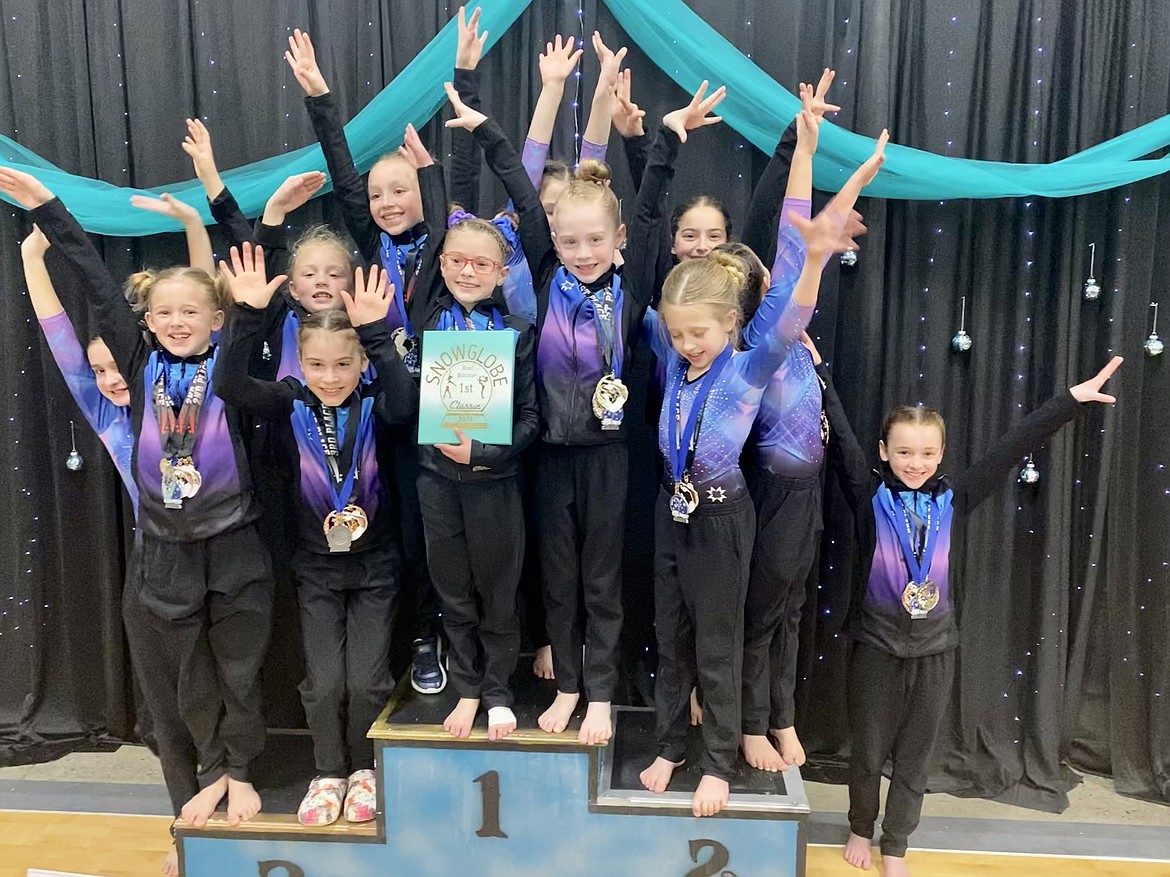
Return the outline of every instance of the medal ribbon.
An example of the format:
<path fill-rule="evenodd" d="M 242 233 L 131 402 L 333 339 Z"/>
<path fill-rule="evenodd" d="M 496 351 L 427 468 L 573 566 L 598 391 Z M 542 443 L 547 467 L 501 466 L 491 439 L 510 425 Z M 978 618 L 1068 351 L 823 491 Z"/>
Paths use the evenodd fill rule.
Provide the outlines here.
<path fill-rule="evenodd" d="M 390 276 L 390 281 L 393 285 L 395 302 L 403 321 L 403 326 L 408 337 L 414 338 L 415 333 L 410 322 L 406 308 L 406 301 L 412 298 L 415 284 L 422 263 L 421 251 L 427 240 L 427 234 L 422 234 L 412 246 L 404 245 L 398 247 L 388 233 L 383 232 L 380 237 L 380 252 L 382 265 Z M 408 284 L 403 282 L 404 273 L 408 262 L 408 253 L 415 257 L 413 269 Z"/>
<path fill-rule="evenodd" d="M 457 301 L 449 309 L 443 313 L 437 328 L 441 330 L 470 331 L 466 323 L 472 318 Z M 504 329 L 503 320 L 497 308 L 493 307 L 490 319 L 487 327 L 498 331 Z"/>
<path fill-rule="evenodd" d="M 922 555 L 920 560 L 914 548 L 913 539 L 914 526 L 910 515 L 901 500 L 896 498 L 887 486 L 883 484 L 879 489 L 882 505 L 898 538 L 908 568 L 914 583 L 920 585 L 927 581 L 937 541 L 931 534 L 932 519 L 937 511 L 933 499 L 928 503 L 926 523 L 924 530 Z M 936 535 L 941 526 L 941 512 L 933 523 Z"/>
<path fill-rule="evenodd" d="M 350 413 L 347 431 L 353 438 L 350 464 L 344 477 L 340 476 L 339 453 L 336 431 L 336 411 L 321 405 L 320 417 L 311 407 L 300 400 L 295 400 L 292 417 L 295 427 L 305 431 L 313 448 L 319 449 L 322 466 L 328 474 L 327 482 L 335 511 L 340 512 L 351 503 L 359 474 L 362 447 L 371 432 L 373 397 L 360 398 L 355 395 L 350 403 Z"/>
<path fill-rule="evenodd" d="M 599 351 L 604 372 L 621 378 L 624 353 L 624 345 L 618 338 L 618 315 L 623 305 L 620 275 L 614 272 L 611 286 L 593 293 L 584 289 L 579 282 L 565 267 L 561 265 L 554 276 L 553 284 L 572 298 L 582 297 L 592 306 Z M 602 312 L 606 309 L 609 315 L 607 320 Z"/>
<path fill-rule="evenodd" d="M 206 358 L 199 364 L 186 393 L 178 414 L 174 409 L 174 401 L 169 384 L 171 362 L 156 352 L 156 369 L 152 395 L 152 404 L 162 440 L 163 459 L 172 459 L 192 456 L 197 438 L 199 417 L 213 373 L 216 353 Z"/>
<path fill-rule="evenodd" d="M 669 447 L 672 478 L 676 484 L 682 480 L 693 459 L 693 453 L 698 437 L 698 430 L 706 401 L 715 381 L 732 356 L 732 346 L 729 342 L 702 377 L 681 436 L 679 433 L 682 391 L 688 364 L 686 360 L 680 362 L 677 374 L 677 391 L 670 399 L 668 415 L 669 419 Z"/>

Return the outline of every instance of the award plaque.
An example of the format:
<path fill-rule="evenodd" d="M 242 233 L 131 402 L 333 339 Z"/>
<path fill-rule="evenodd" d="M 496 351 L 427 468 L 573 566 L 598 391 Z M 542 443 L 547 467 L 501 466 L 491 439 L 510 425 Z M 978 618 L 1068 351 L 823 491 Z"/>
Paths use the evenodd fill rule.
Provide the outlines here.
<path fill-rule="evenodd" d="M 469 438 L 485 444 L 510 445 L 512 440 L 516 332 L 510 330 L 464 332 L 429 330 L 423 333 L 418 444 L 459 443 L 454 429 L 461 429 Z"/>

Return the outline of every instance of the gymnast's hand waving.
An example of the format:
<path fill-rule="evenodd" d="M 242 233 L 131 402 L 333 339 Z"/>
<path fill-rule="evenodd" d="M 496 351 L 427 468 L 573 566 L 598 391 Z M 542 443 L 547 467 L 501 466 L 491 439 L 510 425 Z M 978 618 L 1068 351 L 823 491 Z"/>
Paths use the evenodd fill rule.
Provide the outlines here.
<path fill-rule="evenodd" d="M 467 106 L 460 98 L 452 83 L 447 81 L 444 86 L 450 102 L 455 113 L 455 117 L 445 122 L 445 128 L 462 128 L 472 132 L 487 120 L 487 116 L 477 110 Z"/>
<path fill-rule="evenodd" d="M 709 113 L 726 97 L 727 91 L 725 86 L 720 86 L 709 97 L 705 97 L 709 81 L 704 80 L 687 106 L 668 113 L 663 119 L 663 124 L 678 135 L 680 142 L 685 143 L 687 139 L 687 132 L 705 126 L 716 124 L 722 121 L 722 116 L 710 116 Z"/>

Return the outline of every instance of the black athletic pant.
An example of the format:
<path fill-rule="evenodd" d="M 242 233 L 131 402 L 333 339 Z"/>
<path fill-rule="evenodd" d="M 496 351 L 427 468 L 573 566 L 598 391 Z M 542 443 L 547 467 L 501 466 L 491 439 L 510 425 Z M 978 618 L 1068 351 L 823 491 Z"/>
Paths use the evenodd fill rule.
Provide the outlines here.
<path fill-rule="evenodd" d="M 411 623 L 410 630 L 414 639 L 436 638 L 440 632 L 439 611 L 439 600 L 428 571 L 426 546 L 417 485 L 420 469 L 415 438 L 413 434 L 408 437 L 393 441 L 394 466 L 403 562 L 403 607 Z"/>
<path fill-rule="evenodd" d="M 656 729 L 659 756 L 676 763 L 683 759 L 689 719 L 689 696 L 697 681 L 702 689 L 704 711 L 702 729 L 704 750 L 700 765 L 702 772 L 730 781 L 734 773 L 741 732 L 740 695 L 742 682 L 744 609 L 756 523 L 754 508 L 748 495 L 722 504 L 704 503 L 685 525 L 672 520 L 666 492 L 661 490 L 655 509 L 655 624 L 658 649 L 658 667 L 655 685 Z"/>
<path fill-rule="evenodd" d="M 891 780 L 887 797 L 880 844 L 882 855 L 901 857 L 906 853 L 909 836 L 918 826 L 931 756 L 952 687 L 955 659 L 954 650 L 917 658 L 900 658 L 858 641 L 852 649 L 847 696 L 851 731 L 850 796 L 849 820 L 852 833 L 864 838 L 872 838 L 879 810 L 881 773 L 888 757 L 892 759 Z"/>
<path fill-rule="evenodd" d="M 354 771 L 374 768 L 374 745 L 366 736 L 394 690 L 390 666 L 391 634 L 401 579 L 400 563 L 396 551 L 377 548 L 356 553 L 321 555 L 302 550 L 293 557 L 306 675 L 299 688 L 314 747 L 315 767 L 320 776 L 345 777 Z"/>
<path fill-rule="evenodd" d="M 520 643 L 517 592 L 525 550 L 524 513 L 520 477 L 457 483 L 423 469 L 419 477 L 418 490 L 425 529 L 430 572 L 443 609 L 443 623 L 449 645 L 448 657 L 450 678 L 460 698 L 480 698 L 486 708 L 513 705 L 509 681 L 517 662 Z"/>
<path fill-rule="evenodd" d="M 536 486 L 537 534 L 548 631 L 558 691 L 570 694 L 583 690 L 589 702 L 611 702 L 616 691 L 618 651 L 622 622 L 622 562 L 628 470 L 628 450 L 624 443 L 614 442 L 591 446 L 561 446 L 541 444 Z M 582 664 L 582 633 L 578 622 L 579 590 L 583 590 L 585 611 L 585 656 Z"/>
<path fill-rule="evenodd" d="M 208 785 L 226 773 L 230 778 L 248 782 L 250 766 L 264 748 L 266 734 L 259 677 L 271 630 L 273 587 L 269 557 L 254 524 L 198 542 L 170 543 L 144 536 L 136 589 L 129 589 L 124 601 L 124 617 L 133 660 L 137 661 L 142 692 L 153 720 L 155 737 L 172 802 L 181 807 L 197 787 Z M 197 760 L 197 783 L 192 786 L 192 753 Z"/>
<path fill-rule="evenodd" d="M 820 478 L 795 479 L 760 471 L 754 479 L 752 492 L 757 512 L 757 528 L 745 609 L 742 710 L 743 734 L 764 735 L 770 729 L 786 729 L 794 725 L 794 699 L 801 614 L 806 595 L 806 582 L 823 532 Z"/>

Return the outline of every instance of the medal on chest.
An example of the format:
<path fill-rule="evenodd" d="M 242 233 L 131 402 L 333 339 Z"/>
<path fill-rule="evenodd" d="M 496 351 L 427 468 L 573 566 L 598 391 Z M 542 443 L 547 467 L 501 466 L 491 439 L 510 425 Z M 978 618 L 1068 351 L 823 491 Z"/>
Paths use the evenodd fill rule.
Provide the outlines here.
<path fill-rule="evenodd" d="M 325 517 L 323 527 L 327 542 L 331 553 L 349 552 L 353 542 L 364 534 L 368 526 L 368 519 L 364 509 L 354 504 L 348 504 L 343 509 L 332 511 Z"/>
<path fill-rule="evenodd" d="M 624 413 L 623 409 L 629 396 L 629 388 L 612 372 L 601 377 L 595 388 L 592 399 L 592 409 L 594 414 L 600 421 L 602 430 L 618 430 L 622 424 Z"/>
<path fill-rule="evenodd" d="M 409 372 L 418 375 L 421 371 L 417 338 L 409 333 L 404 327 L 397 327 L 391 335 L 396 349 L 403 363 Z"/>
<path fill-rule="evenodd" d="M 369 522 L 367 513 L 355 500 L 354 496 L 360 476 L 359 470 L 363 441 L 369 429 L 369 414 L 372 407 L 372 398 L 360 399 L 355 398 L 350 405 L 345 437 L 339 435 L 337 409 L 328 406 L 310 407 L 299 401 L 294 404 L 294 422 L 299 421 L 306 433 L 315 457 L 322 462 L 332 507 L 323 518 L 322 529 L 331 554 L 349 552 L 354 544 L 368 530 Z M 343 470 L 341 461 L 343 444 L 351 447 L 349 468 Z"/>
<path fill-rule="evenodd" d="M 930 577 L 930 570 L 941 527 L 942 512 L 937 508 L 933 497 L 927 501 L 921 518 L 907 508 L 903 500 L 894 496 L 887 488 L 883 487 L 888 501 L 889 519 L 895 530 L 911 578 L 901 592 L 901 605 L 912 619 L 925 619 L 940 601 L 940 590 Z"/>
<path fill-rule="evenodd" d="M 206 394 L 209 378 L 209 360 L 205 359 L 199 366 L 189 385 L 179 412 L 175 413 L 171 394 L 167 385 L 170 368 L 164 360 L 162 373 L 156 378 L 152 392 L 152 405 L 159 428 L 162 453 L 160 464 L 162 498 L 165 509 L 182 509 L 184 500 L 194 497 L 202 486 L 203 478 L 195 463 L 194 454 L 201 410 Z"/>
<path fill-rule="evenodd" d="M 687 475 L 682 481 L 676 482 L 673 493 L 669 499 L 669 507 L 674 521 L 685 524 L 689 523 L 690 515 L 697 510 L 700 500 L 698 492 Z"/>
<path fill-rule="evenodd" d="M 675 374 L 676 390 L 669 398 L 669 410 L 664 412 L 668 418 L 668 460 L 674 487 L 668 503 L 674 522 L 688 524 L 691 516 L 700 506 L 700 494 L 692 481 L 690 472 L 701 429 L 706 404 L 715 382 L 731 357 L 731 345 L 728 344 L 700 379 L 685 424 L 682 417 L 682 399 L 688 365 L 687 361 L 681 361 Z"/>

